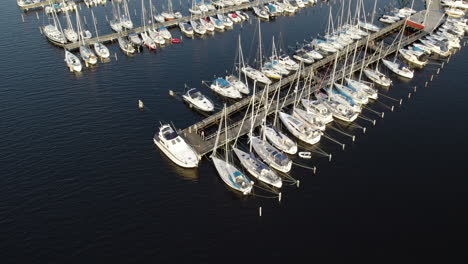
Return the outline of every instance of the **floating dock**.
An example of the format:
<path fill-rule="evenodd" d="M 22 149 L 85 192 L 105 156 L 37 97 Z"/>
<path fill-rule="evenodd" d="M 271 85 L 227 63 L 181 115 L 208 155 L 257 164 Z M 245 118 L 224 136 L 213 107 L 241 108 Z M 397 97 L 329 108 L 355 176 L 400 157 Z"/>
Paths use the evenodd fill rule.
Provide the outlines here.
<path fill-rule="evenodd" d="M 179 132 L 196 151 L 200 157 L 205 155 L 211 152 L 215 143 L 217 131 L 213 127 L 217 127 L 223 115 L 222 110 L 180 131 Z M 409 20 L 420 23 L 424 26 L 423 30 L 418 30 L 409 36 L 403 37 L 400 44 L 402 47 L 408 45 L 432 32 L 435 28 L 439 26 L 445 16 L 438 7 L 439 1 L 434 0 L 430 2 L 426 10 L 421 11 L 411 16 Z M 251 122 L 254 122 L 253 127 L 259 126 L 263 119 L 258 117 L 252 120 L 250 112 L 247 116 L 244 121 L 240 120 L 228 125 L 226 141 L 225 128 L 221 131 L 218 143 L 218 147 L 232 141 L 238 137 L 247 134 L 252 126 Z M 385 45 L 379 55 L 369 55 L 364 58 L 356 61 L 352 68 L 350 64 L 346 68 L 336 69 L 335 76 L 349 75 L 349 74 L 360 70 L 362 66 L 366 66 L 375 62 L 397 51 L 398 45 L 394 43 L 391 45 Z M 377 48 L 374 42 L 382 40 L 389 35 L 401 30 L 406 20 L 402 20 L 381 29 L 381 30 L 370 35 L 368 39 L 364 38 L 357 42 L 358 48 L 363 48 L 369 39 L 368 48 L 376 50 Z M 278 89 L 282 91 L 288 89 L 293 85 L 297 77 L 293 74 L 273 84 L 268 87 L 268 99 L 272 97 Z M 306 77 L 311 71 L 316 72 L 329 66 L 336 58 L 337 54 L 333 54 L 304 68 L 301 75 Z M 258 116 L 263 116 L 272 114 L 276 109 L 276 105 L 280 103 L 285 106 L 291 105 L 294 101 L 296 95 L 292 93 L 286 97 L 282 97 L 279 101 L 273 100 L 267 111 L 263 106 L 258 112 Z M 246 110 L 247 107 L 252 101 L 251 95 L 225 108 L 226 109 L 228 121 L 234 115 Z M 325 76 L 325 79 L 317 77 L 313 79 L 310 91 L 312 93 L 324 87 L 328 87 L 332 81 L 330 77 Z M 343 57 L 352 53 L 356 44 L 351 44 L 352 48 L 347 51 L 345 49 L 338 52 L 338 57 L 342 59 Z M 255 96 L 255 106 L 263 104 L 260 100 L 263 90 L 257 92 Z M 303 88 L 299 88 L 298 94 L 301 94 Z M 433 5 L 438 6 L 435 9 Z"/>

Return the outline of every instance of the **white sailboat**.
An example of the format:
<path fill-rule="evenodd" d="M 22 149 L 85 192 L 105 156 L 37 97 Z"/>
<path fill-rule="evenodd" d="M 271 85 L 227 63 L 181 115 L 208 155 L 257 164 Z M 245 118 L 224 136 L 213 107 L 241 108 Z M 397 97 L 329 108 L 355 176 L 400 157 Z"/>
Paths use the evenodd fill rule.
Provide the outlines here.
<path fill-rule="evenodd" d="M 92 17 L 94 26 L 95 27 L 96 37 L 97 41 L 93 43 L 94 50 L 97 56 L 101 58 L 106 59 L 110 57 L 110 53 L 108 48 L 103 44 L 99 41 L 99 36 L 97 28 L 97 24 L 95 18 L 93 10 L 91 10 Z"/>
<path fill-rule="evenodd" d="M 215 17 L 211 17 L 209 18 L 211 23 L 212 23 L 215 28 L 216 29 L 220 30 L 224 30 L 225 28 L 224 23 L 222 21 Z"/>
<path fill-rule="evenodd" d="M 312 128 L 303 122 L 293 116 L 283 112 L 279 112 L 279 117 L 283 124 L 285 125 L 289 132 L 299 139 L 304 142 L 312 145 L 317 143 L 320 141 L 322 133 L 319 129 Z"/>
<path fill-rule="evenodd" d="M 194 33 L 195 33 L 199 35 L 204 35 L 206 32 L 206 28 L 202 25 L 204 24 L 199 23 L 199 21 L 195 20 L 191 20 L 190 23 L 193 29 Z"/>
<path fill-rule="evenodd" d="M 74 29 L 68 11 L 65 12 L 65 16 L 67 23 L 67 28 L 64 29 L 64 34 L 68 41 L 73 42 L 77 42 L 78 40 L 78 35 L 76 31 Z"/>
<path fill-rule="evenodd" d="M 282 172 L 286 173 L 290 171 L 292 166 L 292 161 L 283 153 L 268 143 L 268 142 L 257 137 L 250 137 L 250 142 L 253 148 L 259 157 L 270 166 L 275 169 Z"/>
<path fill-rule="evenodd" d="M 218 13 L 217 16 L 218 19 L 223 23 L 225 27 L 230 28 L 234 27 L 233 26 L 233 21 L 228 17 L 221 13 Z"/>
<path fill-rule="evenodd" d="M 67 41 L 61 29 L 60 23 L 57 17 L 55 10 L 52 12 L 53 24 L 49 24 L 45 26 L 42 28 L 45 36 L 47 37 L 47 39 L 53 43 L 59 44 L 63 44 L 67 43 Z"/>
<path fill-rule="evenodd" d="M 214 32 L 215 28 L 214 24 L 209 20 L 208 21 L 202 18 L 199 19 L 201 26 L 202 24 L 205 28 L 207 32 Z"/>
<path fill-rule="evenodd" d="M 78 33 L 79 34 L 80 48 L 79 46 L 80 55 L 86 66 L 91 65 L 89 64 L 93 65 L 97 63 L 97 58 L 93 51 L 91 49 L 88 44 L 86 44 L 83 37 L 81 24 L 80 17 L 78 13 L 78 9 L 74 12 L 76 12 L 76 21 Z"/>
<path fill-rule="evenodd" d="M 72 53 L 66 50 L 65 51 L 65 61 L 67 65 L 71 72 L 75 71 L 76 72 L 81 72 L 82 68 L 82 65 L 78 57 Z"/>
<path fill-rule="evenodd" d="M 194 168 L 198 166 L 198 156 L 194 150 L 186 143 L 184 139 L 180 137 L 169 124 L 165 124 L 160 126 L 159 130 L 154 134 L 153 140 L 157 147 L 169 158 L 176 164 L 184 168 Z"/>
<path fill-rule="evenodd" d="M 219 139 L 223 119 L 221 119 L 216 138 L 213 153 L 211 156 L 214 165 L 220 177 L 225 183 L 227 185 L 233 189 L 240 192 L 244 195 L 247 195 L 251 193 L 253 186 L 253 181 L 252 181 L 229 161 L 229 157 L 228 144 L 226 146 L 226 152 L 225 159 L 223 159 L 217 155 L 216 150 Z M 225 125 L 226 133 L 225 131 L 226 139 L 226 144 L 227 142 L 227 126 L 226 107 L 223 108 Z"/>
<path fill-rule="evenodd" d="M 135 48 L 133 47 L 132 43 L 131 43 L 126 39 L 122 37 L 119 37 L 118 39 L 118 43 L 120 48 L 125 54 L 129 55 L 134 53 L 135 52 Z"/>

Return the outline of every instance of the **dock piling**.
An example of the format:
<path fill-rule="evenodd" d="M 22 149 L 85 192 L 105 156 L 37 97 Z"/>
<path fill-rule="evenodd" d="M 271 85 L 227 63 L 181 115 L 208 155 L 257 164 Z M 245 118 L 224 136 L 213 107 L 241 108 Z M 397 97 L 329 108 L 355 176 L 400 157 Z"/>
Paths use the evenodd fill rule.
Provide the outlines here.
<path fill-rule="evenodd" d="M 261 218 L 262 214 L 262 208 L 260 205 L 259 210 L 259 215 Z"/>

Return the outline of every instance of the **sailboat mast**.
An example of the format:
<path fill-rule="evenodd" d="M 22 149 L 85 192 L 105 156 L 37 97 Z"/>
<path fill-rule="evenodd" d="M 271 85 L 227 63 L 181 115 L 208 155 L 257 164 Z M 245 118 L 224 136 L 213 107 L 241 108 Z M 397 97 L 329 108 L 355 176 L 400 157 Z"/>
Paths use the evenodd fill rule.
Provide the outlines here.
<path fill-rule="evenodd" d="M 341 84 L 342 86 L 344 81 L 346 69 L 348 58 L 349 50 L 349 46 L 351 45 L 347 45 L 346 49 L 346 53 L 344 65 L 342 69 L 342 73 Z"/>
<path fill-rule="evenodd" d="M 94 14 L 93 10 L 91 8 L 91 11 L 93 22 L 95 29 L 97 40 L 99 43 L 99 36 L 97 28 L 97 24 Z"/>
<path fill-rule="evenodd" d="M 227 164 L 228 162 L 228 134 L 227 119 L 227 115 L 226 104 L 224 104 L 224 106 L 225 112 L 224 110 L 225 118 L 225 152 L 226 150 L 225 156 L 225 160 Z"/>
<path fill-rule="evenodd" d="M 376 8 L 378 0 L 375 0 L 374 2 L 373 13 L 372 11 L 371 22 L 369 23 L 373 24 L 376 10 Z"/>
<path fill-rule="evenodd" d="M 329 102 L 331 100 L 332 90 L 334 82 L 336 69 L 337 65 L 338 57 L 338 53 L 337 51 L 335 58 L 333 70 L 332 74 L 332 78 L 330 82 L 329 93 L 328 98 Z"/>
<path fill-rule="evenodd" d="M 351 77 L 352 76 L 354 67 L 355 59 L 357 52 L 358 43 L 356 40 L 356 44 L 355 47 L 352 61 L 351 66 L 349 77 Z"/>
<path fill-rule="evenodd" d="M 367 39 L 365 48 L 364 53 L 363 57 L 364 55 L 364 59 L 367 53 L 368 44 L 370 39 L 370 34 Z M 363 69 L 364 67 L 364 63 L 365 65 L 364 60 L 361 66 L 361 69 L 358 80 L 361 81 Z"/>
<path fill-rule="evenodd" d="M 255 102 L 256 84 L 258 82 L 254 81 L 253 91 L 252 98 L 252 106 L 251 119 L 251 123 L 249 135 L 251 137 L 253 137 L 253 133 L 254 121 L 255 113 L 254 115 L 255 107 Z M 251 153 L 252 151 L 252 144 L 250 139 L 250 144 L 249 149 Z"/>
<path fill-rule="evenodd" d="M 261 68 L 263 64 L 262 63 L 262 39 L 261 32 L 260 19 L 258 19 L 259 36 L 259 56 L 260 66 Z"/>

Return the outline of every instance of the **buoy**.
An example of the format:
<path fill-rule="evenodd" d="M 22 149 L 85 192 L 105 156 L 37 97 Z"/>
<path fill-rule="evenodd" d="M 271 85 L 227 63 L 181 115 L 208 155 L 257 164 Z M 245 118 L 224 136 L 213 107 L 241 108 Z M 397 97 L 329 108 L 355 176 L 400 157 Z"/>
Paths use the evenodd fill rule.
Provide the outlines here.
<path fill-rule="evenodd" d="M 138 100 L 138 106 L 140 110 L 143 110 L 144 106 L 143 102 L 140 100 Z"/>
<path fill-rule="evenodd" d="M 173 44 L 178 44 L 182 41 L 180 39 L 176 38 L 172 38 L 171 41 Z"/>

